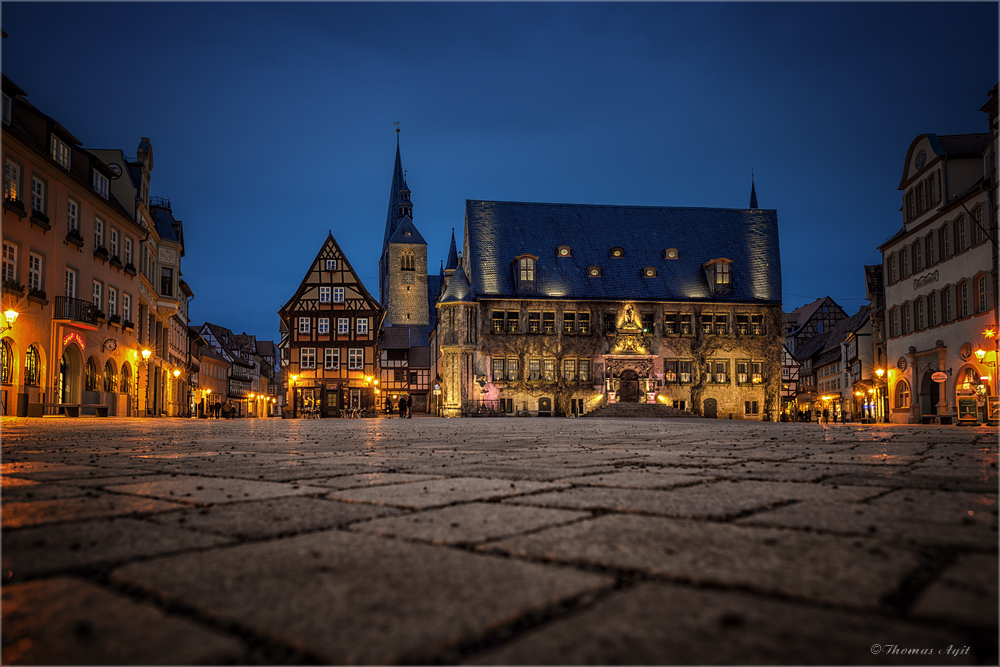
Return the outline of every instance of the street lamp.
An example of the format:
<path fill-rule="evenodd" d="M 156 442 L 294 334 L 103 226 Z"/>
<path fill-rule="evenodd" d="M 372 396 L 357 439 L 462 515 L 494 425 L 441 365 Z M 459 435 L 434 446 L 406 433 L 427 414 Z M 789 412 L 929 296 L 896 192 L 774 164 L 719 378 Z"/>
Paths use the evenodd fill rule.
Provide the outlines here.
<path fill-rule="evenodd" d="M 6 331 L 12 328 L 19 314 L 18 312 L 11 309 L 4 312 L 6 323 L 3 328 L 3 331 Z"/>
<path fill-rule="evenodd" d="M 144 361 L 148 361 L 149 358 L 152 352 L 148 349 L 144 349 L 141 353 Z"/>
<path fill-rule="evenodd" d="M 173 372 L 174 377 L 177 378 L 178 378 L 181 372 L 179 369 L 174 369 Z"/>

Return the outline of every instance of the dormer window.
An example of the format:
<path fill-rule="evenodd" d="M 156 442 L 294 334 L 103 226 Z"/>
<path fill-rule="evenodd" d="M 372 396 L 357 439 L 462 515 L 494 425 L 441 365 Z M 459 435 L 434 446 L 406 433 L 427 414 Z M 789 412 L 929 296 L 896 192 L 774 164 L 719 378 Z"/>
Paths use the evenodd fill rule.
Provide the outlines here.
<path fill-rule="evenodd" d="M 51 137 L 50 154 L 53 160 L 59 163 L 66 170 L 70 170 L 70 146 L 53 134 Z"/>
<path fill-rule="evenodd" d="M 732 260 L 724 258 L 721 258 L 704 263 L 703 267 L 714 294 L 727 294 L 731 293 L 732 285 L 731 270 Z"/>
<path fill-rule="evenodd" d="M 597 266 L 591 266 L 587 268 L 587 273 L 588 277 L 599 277 L 603 276 L 601 267 Z"/>
<path fill-rule="evenodd" d="M 326 259 L 325 262 L 325 270 L 330 271 L 335 271 L 337 267 L 336 265 L 337 261 L 336 259 Z"/>
<path fill-rule="evenodd" d="M 642 271 L 642 275 L 647 278 L 655 278 L 657 275 L 657 269 L 651 266 L 647 266 Z"/>
<path fill-rule="evenodd" d="M 530 255 L 523 255 L 515 259 L 515 277 L 517 281 L 517 286 L 519 291 L 534 291 L 536 287 L 536 267 L 537 257 Z"/>
<path fill-rule="evenodd" d="M 557 257 L 572 257 L 570 246 L 564 246 L 566 245 L 557 247 Z"/>
<path fill-rule="evenodd" d="M 108 178 L 94 169 L 93 176 L 93 187 L 97 193 L 106 199 L 108 198 L 109 186 L 109 182 Z"/>
<path fill-rule="evenodd" d="M 620 258 L 624 257 L 624 249 L 620 247 L 615 247 L 610 249 L 610 256 L 616 258 Z"/>
<path fill-rule="evenodd" d="M 675 248 L 669 248 L 664 251 L 664 258 L 669 260 L 672 259 L 677 259 L 679 256 L 679 251 Z"/>

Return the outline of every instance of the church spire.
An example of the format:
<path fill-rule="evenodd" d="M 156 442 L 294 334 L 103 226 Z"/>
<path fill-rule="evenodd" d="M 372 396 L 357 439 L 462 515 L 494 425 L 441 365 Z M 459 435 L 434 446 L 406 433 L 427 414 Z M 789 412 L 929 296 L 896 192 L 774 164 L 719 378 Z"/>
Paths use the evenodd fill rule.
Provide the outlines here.
<path fill-rule="evenodd" d="M 755 188 L 753 174 L 752 172 L 752 182 L 750 198 L 750 202 L 749 209 L 758 209 L 758 203 Z"/>
<path fill-rule="evenodd" d="M 451 242 L 446 265 L 445 268 L 446 271 L 453 272 L 458 266 L 458 257 L 455 240 L 454 228 L 452 228 Z"/>
<path fill-rule="evenodd" d="M 390 193 L 388 210 L 382 250 L 384 254 L 390 238 L 395 230 L 400 216 L 400 204 L 401 192 L 405 186 L 405 182 L 401 159 L 399 143 L 399 129 L 397 124 L 396 130 L 397 134 L 397 146 Z"/>

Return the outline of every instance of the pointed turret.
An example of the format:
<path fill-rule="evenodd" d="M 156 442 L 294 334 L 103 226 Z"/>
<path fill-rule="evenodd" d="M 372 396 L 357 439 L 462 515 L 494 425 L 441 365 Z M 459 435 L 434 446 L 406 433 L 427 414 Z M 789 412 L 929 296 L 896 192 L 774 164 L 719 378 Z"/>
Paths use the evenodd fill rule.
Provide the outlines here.
<path fill-rule="evenodd" d="M 405 181 L 401 161 L 401 157 L 399 143 L 398 128 L 397 131 L 397 148 L 393 172 L 384 238 L 382 251 L 384 252 L 400 217 L 400 200 L 401 192 L 405 186 Z M 410 193 L 407 188 L 407 195 Z"/>
<path fill-rule="evenodd" d="M 450 246 L 445 270 L 449 276 L 453 274 L 456 268 L 458 268 L 458 257 L 455 240 L 454 229 L 452 227 L 452 232 Z"/>
<path fill-rule="evenodd" d="M 750 202 L 749 209 L 758 209 L 758 203 L 756 194 L 753 176 L 752 177 L 752 184 L 750 198 Z"/>

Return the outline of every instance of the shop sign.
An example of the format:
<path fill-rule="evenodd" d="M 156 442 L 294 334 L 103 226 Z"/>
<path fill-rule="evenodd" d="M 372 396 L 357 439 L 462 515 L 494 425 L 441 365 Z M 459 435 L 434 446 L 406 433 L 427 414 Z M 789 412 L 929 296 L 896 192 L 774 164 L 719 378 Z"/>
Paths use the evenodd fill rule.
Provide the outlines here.
<path fill-rule="evenodd" d="M 947 381 L 947 374 L 939 371 L 932 374 L 931 379 L 936 383 L 941 383 Z"/>
<path fill-rule="evenodd" d="M 76 332 L 69 332 L 63 337 L 62 344 L 64 348 L 70 343 L 74 342 L 83 350 L 87 347 L 82 337 Z"/>
<path fill-rule="evenodd" d="M 440 395 L 441 393 L 441 387 L 439 383 L 435 383 L 434 385 L 433 392 L 434 395 Z M 395 398 L 395 396 L 392 397 Z"/>
<path fill-rule="evenodd" d="M 957 397 L 958 409 L 958 419 L 961 421 L 977 421 L 978 417 L 977 400 L 975 397 Z"/>

